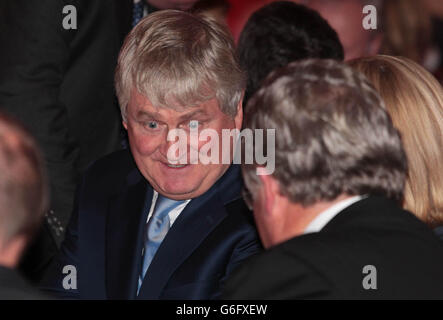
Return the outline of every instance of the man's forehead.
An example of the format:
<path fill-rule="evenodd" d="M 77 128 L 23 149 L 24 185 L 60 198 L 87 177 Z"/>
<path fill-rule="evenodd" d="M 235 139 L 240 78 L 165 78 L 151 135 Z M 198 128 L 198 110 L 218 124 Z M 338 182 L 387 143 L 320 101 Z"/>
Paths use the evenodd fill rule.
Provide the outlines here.
<path fill-rule="evenodd" d="M 138 114 L 146 113 L 155 114 L 160 114 L 166 112 L 172 112 L 176 113 L 180 115 L 196 114 L 206 114 L 212 112 L 214 108 L 218 108 L 218 102 L 214 97 L 213 99 L 191 105 L 184 106 L 176 104 L 171 104 L 167 106 L 156 106 L 149 100 L 150 99 L 139 93 L 134 91 L 131 97 L 130 105 L 131 103 L 134 107 L 133 110 Z"/>
<path fill-rule="evenodd" d="M 171 109 L 161 108 L 146 109 L 142 108 L 136 111 L 136 117 L 142 117 L 146 116 L 151 117 L 160 118 L 163 116 L 169 118 L 173 117 L 186 118 L 186 119 L 195 117 L 208 115 L 211 113 L 205 108 L 196 107 L 192 108 L 188 108 L 183 110 L 182 112 Z"/>

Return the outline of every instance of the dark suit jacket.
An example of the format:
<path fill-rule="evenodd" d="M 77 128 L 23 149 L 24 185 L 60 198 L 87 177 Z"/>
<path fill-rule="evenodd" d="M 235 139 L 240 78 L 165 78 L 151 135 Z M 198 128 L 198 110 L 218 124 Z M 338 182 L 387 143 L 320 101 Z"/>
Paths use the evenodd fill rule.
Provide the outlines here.
<path fill-rule="evenodd" d="M 443 226 L 440 226 L 434 229 L 434 233 L 442 240 L 443 240 Z"/>
<path fill-rule="evenodd" d="M 211 299 L 219 297 L 224 280 L 245 258 L 260 251 L 261 246 L 253 224 L 253 220 L 240 195 L 242 185 L 239 166 L 233 165 L 205 194 L 192 200 L 185 208 L 174 223 L 157 252 L 147 272 L 138 297 L 136 297 L 138 276 L 140 271 L 145 225 L 153 194 L 153 190 L 138 170 L 129 151 L 122 151 L 113 154 L 99 161 L 88 170 L 79 189 L 76 207 L 61 250 L 42 287 L 59 296 L 87 299 Z M 65 265 L 75 265 L 78 273 L 78 290 L 68 291 L 61 287 L 63 277 L 62 270 Z"/>
<path fill-rule="evenodd" d="M 0 109 L 21 120 L 36 138 L 44 153 L 50 179 L 51 207 L 62 226 L 66 226 L 73 208 L 73 200 L 76 186 L 88 164 L 120 148 L 121 123 L 119 108 L 114 94 L 113 79 L 118 53 L 124 38 L 131 28 L 132 10 L 132 0 L 0 0 Z M 37 281 L 57 249 L 53 239 L 47 231 L 51 229 L 46 224 L 24 257 L 21 269 L 30 280 Z M 77 10 L 77 30 L 64 30 L 62 22 L 66 15 L 62 12 L 64 5 L 74 5 Z M 63 238 L 63 232 L 56 231 L 52 234 L 59 245 Z"/>
<path fill-rule="evenodd" d="M 48 298 L 29 285 L 16 271 L 2 266 L 0 266 L 0 300 L 44 300 L 48 299 Z"/>
<path fill-rule="evenodd" d="M 37 139 L 44 152 L 47 164 L 51 187 L 51 206 L 65 226 L 71 213 L 76 185 L 84 171 L 92 162 L 107 154 L 119 149 L 121 130 L 120 112 L 114 92 L 113 79 L 118 54 L 124 37 L 131 28 L 132 0 L 1 0 L 0 5 L 0 108 L 23 122 Z M 74 5 L 77 10 L 77 30 L 64 30 L 62 21 L 66 16 L 63 12 L 64 5 Z"/>
<path fill-rule="evenodd" d="M 370 197 L 356 203 L 345 209 L 336 216 L 319 232 L 296 237 L 267 251 L 245 263 L 228 281 L 224 295 L 228 299 L 396 299 L 408 298 L 429 299 L 443 299 L 443 245 L 431 230 L 410 213 L 402 210 L 394 203 L 379 197 Z M 367 290 L 363 289 L 363 280 L 369 273 L 363 274 L 363 268 L 367 265 L 375 265 L 377 276 L 377 290 Z"/>

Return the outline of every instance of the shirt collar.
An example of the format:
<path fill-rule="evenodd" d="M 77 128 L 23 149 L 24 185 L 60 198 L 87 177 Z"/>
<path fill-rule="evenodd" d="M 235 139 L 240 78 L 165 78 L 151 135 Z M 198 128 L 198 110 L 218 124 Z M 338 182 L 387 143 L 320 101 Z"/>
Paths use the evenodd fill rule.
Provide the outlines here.
<path fill-rule="evenodd" d="M 304 234 L 318 232 L 327 224 L 338 214 L 346 208 L 350 206 L 356 202 L 368 197 L 359 195 L 358 196 L 354 196 L 341 201 L 333 205 L 327 209 L 322 212 L 314 218 L 304 230 Z"/>
<path fill-rule="evenodd" d="M 191 200 L 192 199 L 187 199 L 189 200 L 186 200 L 168 213 L 168 215 L 170 220 L 170 224 L 172 227 L 172 225 L 178 217 L 180 213 L 181 213 Z M 148 215 L 147 222 L 149 221 L 152 215 L 155 208 L 155 205 L 157 201 L 159 196 L 158 192 L 154 190 L 153 195 L 150 211 Z"/>

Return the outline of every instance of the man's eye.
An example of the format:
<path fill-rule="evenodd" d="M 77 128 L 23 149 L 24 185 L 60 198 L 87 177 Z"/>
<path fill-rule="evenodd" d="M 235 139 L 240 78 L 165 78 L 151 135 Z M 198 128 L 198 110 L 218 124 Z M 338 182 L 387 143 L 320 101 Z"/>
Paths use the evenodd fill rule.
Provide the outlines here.
<path fill-rule="evenodd" d="M 189 125 L 190 129 L 197 129 L 199 125 L 199 122 L 197 120 L 194 120 L 190 121 Z"/>
<path fill-rule="evenodd" d="M 150 121 L 146 123 L 146 126 L 150 129 L 157 129 L 158 127 L 158 123 L 155 121 Z"/>

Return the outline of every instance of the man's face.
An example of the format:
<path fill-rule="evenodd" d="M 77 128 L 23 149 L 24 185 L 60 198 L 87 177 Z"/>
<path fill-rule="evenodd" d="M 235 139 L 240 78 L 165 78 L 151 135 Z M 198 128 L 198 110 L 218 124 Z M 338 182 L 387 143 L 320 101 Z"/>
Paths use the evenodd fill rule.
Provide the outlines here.
<path fill-rule="evenodd" d="M 207 191 L 224 173 L 230 165 L 220 161 L 216 163 L 203 164 L 199 161 L 192 165 L 190 159 L 191 147 L 199 151 L 205 144 L 215 141 L 199 141 L 191 146 L 192 141 L 190 137 L 191 127 L 194 131 L 197 122 L 199 132 L 205 129 L 211 129 L 218 134 L 218 144 L 222 149 L 222 129 L 241 129 L 242 113 L 240 104 L 238 114 L 233 118 L 227 115 L 220 110 L 216 99 L 212 99 L 194 107 L 176 109 L 162 108 L 155 108 L 146 97 L 133 90 L 127 109 L 127 121 L 124 125 L 128 132 L 130 147 L 137 166 L 143 175 L 157 192 L 171 199 L 179 200 L 195 198 Z M 172 165 L 168 149 L 179 141 L 167 141 L 168 131 L 181 128 L 186 135 L 186 165 Z"/>
<path fill-rule="evenodd" d="M 169 9 L 184 10 L 188 10 L 192 8 L 192 6 L 199 0 L 145 0 L 149 3 L 155 7 L 159 9 Z"/>

